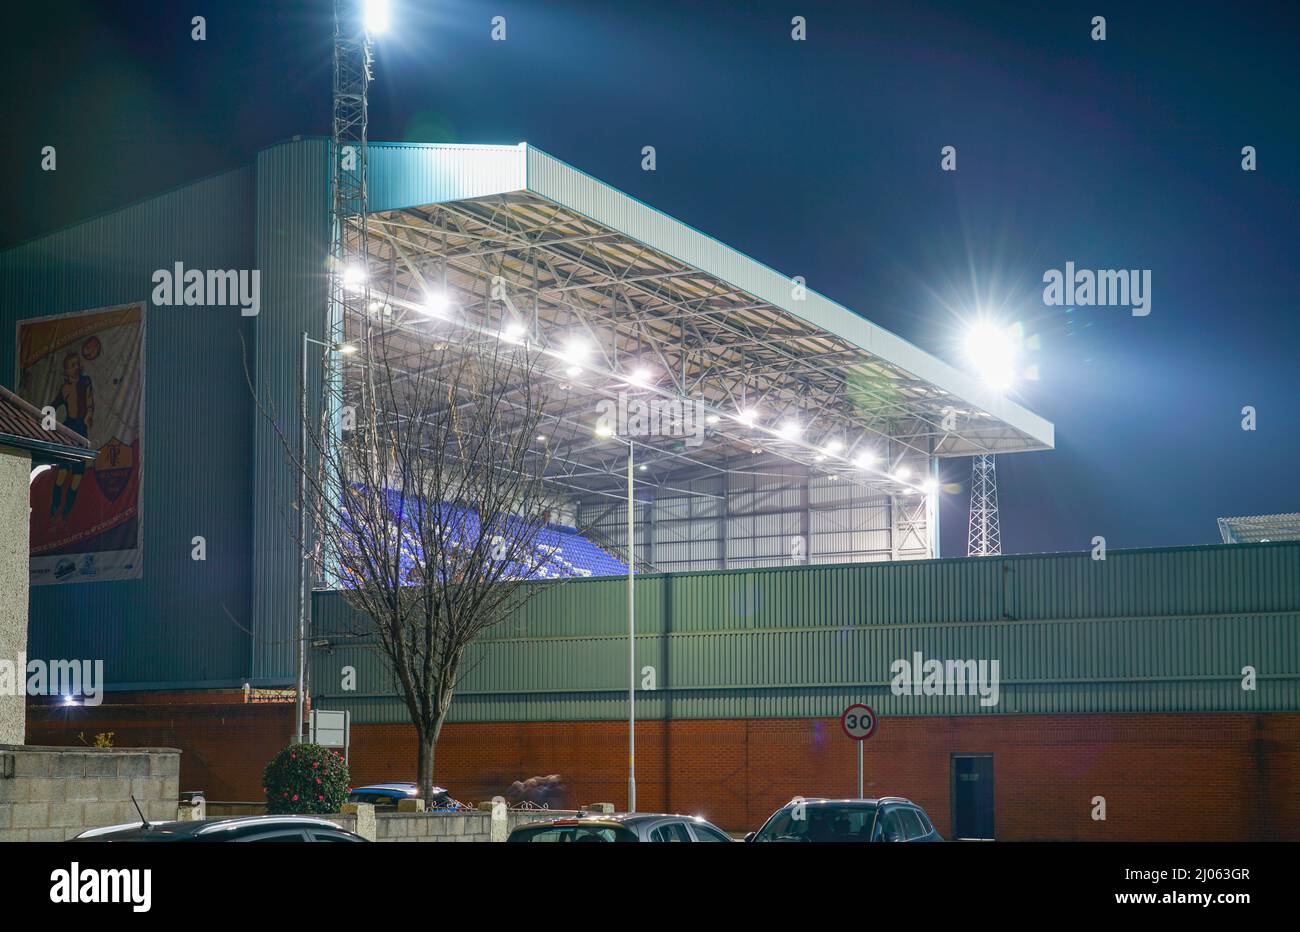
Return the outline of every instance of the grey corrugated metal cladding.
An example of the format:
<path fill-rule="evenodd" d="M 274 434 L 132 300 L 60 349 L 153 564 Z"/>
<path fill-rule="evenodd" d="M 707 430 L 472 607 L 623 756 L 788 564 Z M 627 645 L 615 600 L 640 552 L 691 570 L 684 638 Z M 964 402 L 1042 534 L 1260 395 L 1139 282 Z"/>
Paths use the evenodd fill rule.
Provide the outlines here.
<path fill-rule="evenodd" d="M 652 675 L 655 688 L 638 690 L 639 718 L 807 717 L 837 715 L 849 702 L 867 702 L 883 715 L 1300 710 L 1300 543 L 1133 551 L 1111 551 L 1103 562 L 1088 553 L 652 575 L 637 578 L 637 669 Z M 622 719 L 627 716 L 626 580 L 615 578 L 569 582 L 550 587 L 481 643 L 452 708 L 451 721 Z M 324 708 L 351 708 L 360 722 L 405 722 L 374 648 L 342 637 L 351 614 L 337 593 L 315 594 L 315 636 L 331 642 L 313 657 L 315 701 Z M 345 665 L 358 671 L 355 692 L 340 689 Z"/>

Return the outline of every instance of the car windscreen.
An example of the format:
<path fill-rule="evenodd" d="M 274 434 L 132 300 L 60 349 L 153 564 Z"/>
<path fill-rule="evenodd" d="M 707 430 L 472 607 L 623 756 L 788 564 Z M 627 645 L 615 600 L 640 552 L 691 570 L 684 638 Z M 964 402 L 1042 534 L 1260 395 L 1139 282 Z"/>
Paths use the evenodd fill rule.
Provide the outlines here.
<path fill-rule="evenodd" d="M 799 804 L 785 807 L 773 816 L 753 840 L 761 842 L 868 842 L 877 808 L 872 805 L 838 806 Z"/>
<path fill-rule="evenodd" d="M 513 832 L 508 839 L 510 842 L 571 843 L 614 842 L 633 842 L 637 840 L 635 834 L 629 830 L 620 826 L 600 825 L 549 825 L 534 827 L 523 827 Z"/>

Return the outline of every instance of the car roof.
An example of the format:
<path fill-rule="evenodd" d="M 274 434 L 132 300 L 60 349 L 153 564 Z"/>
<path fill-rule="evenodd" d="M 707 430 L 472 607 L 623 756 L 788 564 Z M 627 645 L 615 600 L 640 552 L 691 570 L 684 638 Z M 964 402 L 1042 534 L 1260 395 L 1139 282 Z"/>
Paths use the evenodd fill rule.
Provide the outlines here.
<path fill-rule="evenodd" d="M 213 836 L 225 831 L 233 831 L 256 826 L 271 827 L 280 826 L 313 826 L 340 830 L 338 825 L 321 817 L 288 814 L 283 815 L 242 816 L 186 821 L 172 821 L 145 823 L 140 822 L 120 824 L 87 830 L 77 835 L 77 839 L 146 837 L 159 838 L 166 837 L 187 838 Z"/>
<path fill-rule="evenodd" d="M 587 813 L 565 816 L 559 816 L 553 819 L 532 821 L 519 825 L 516 829 L 553 826 L 557 825 L 582 824 L 587 825 L 602 824 L 614 827 L 625 825 L 631 826 L 643 824 L 647 822 L 675 819 L 712 825 L 701 816 L 669 813 L 638 813 L 617 813 L 613 814 Z"/>
<path fill-rule="evenodd" d="M 909 799 L 899 796 L 885 796 L 877 798 L 836 798 L 814 797 L 796 797 L 787 802 L 782 808 L 801 803 L 806 805 L 821 806 L 825 805 L 848 806 L 876 806 L 882 804 L 903 804 L 913 806 L 917 805 Z"/>

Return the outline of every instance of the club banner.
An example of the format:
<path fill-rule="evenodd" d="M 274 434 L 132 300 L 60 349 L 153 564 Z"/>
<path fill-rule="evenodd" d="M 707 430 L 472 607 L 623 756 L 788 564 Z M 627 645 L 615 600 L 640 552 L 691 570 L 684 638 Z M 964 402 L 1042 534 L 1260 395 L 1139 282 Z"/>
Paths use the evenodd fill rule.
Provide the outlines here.
<path fill-rule="evenodd" d="M 87 438 L 98 454 L 93 462 L 43 470 L 31 486 L 31 582 L 34 586 L 142 578 L 141 496 L 144 305 L 136 304 L 18 322 L 17 329 L 18 393 L 50 417 Z"/>

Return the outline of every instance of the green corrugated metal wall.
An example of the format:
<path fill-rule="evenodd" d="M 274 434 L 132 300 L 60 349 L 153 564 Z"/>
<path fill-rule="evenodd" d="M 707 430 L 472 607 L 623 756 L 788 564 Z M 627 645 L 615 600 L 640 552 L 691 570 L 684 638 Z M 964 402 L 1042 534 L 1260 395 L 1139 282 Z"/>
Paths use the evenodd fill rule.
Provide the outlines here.
<path fill-rule="evenodd" d="M 106 678 L 117 688 L 147 685 L 241 683 L 249 670 L 249 639 L 227 617 L 246 618 L 250 596 L 249 511 L 230 504 L 249 500 L 253 483 L 250 421 L 252 409 L 240 359 L 240 334 L 251 337 L 253 325 L 234 308 L 156 307 L 146 306 L 143 489 L 144 579 L 33 588 L 31 593 L 29 657 L 104 659 Z M 0 352 L 6 384 L 15 385 L 15 321 L 151 299 L 153 272 L 181 260 L 187 268 L 253 269 L 253 171 L 245 169 L 221 174 L 0 252 Z M 207 561 L 191 560 L 191 538 L 199 534 L 207 539 Z"/>
<path fill-rule="evenodd" d="M 1300 710 L 1300 543 L 1110 552 L 1106 561 L 1093 561 L 1087 553 L 646 576 L 637 579 L 637 666 L 655 666 L 658 690 L 638 692 L 639 718 L 807 717 L 837 715 L 849 701 L 866 701 L 884 715 Z M 626 580 L 573 581 L 546 590 L 486 640 L 474 656 L 451 713 L 452 721 L 620 719 L 626 716 Z M 405 722 L 405 711 L 391 693 L 377 652 L 338 640 L 313 654 L 314 701 L 321 707 L 352 709 L 358 722 Z M 894 696 L 889 687 L 891 662 L 919 651 L 928 659 L 999 660 L 1001 695 L 998 705 L 984 708 L 974 696 Z M 337 593 L 314 595 L 315 636 L 328 638 L 348 630 L 349 611 Z M 1241 689 L 1241 669 L 1249 664 L 1258 670 L 1258 691 Z M 345 665 L 359 673 L 355 693 L 340 690 Z"/>

